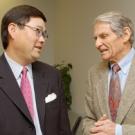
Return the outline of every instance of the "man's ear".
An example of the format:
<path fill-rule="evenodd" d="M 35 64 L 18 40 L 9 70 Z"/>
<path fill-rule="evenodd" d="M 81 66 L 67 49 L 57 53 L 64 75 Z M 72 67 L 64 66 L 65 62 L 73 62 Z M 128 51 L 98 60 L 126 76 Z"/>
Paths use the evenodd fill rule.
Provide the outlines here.
<path fill-rule="evenodd" d="M 122 35 L 124 43 L 127 43 L 129 40 L 131 36 L 131 31 L 129 27 L 124 27 L 123 32 L 123 37 Z"/>
<path fill-rule="evenodd" d="M 10 38 L 14 39 L 16 35 L 17 29 L 17 24 L 13 23 L 10 23 L 8 26 L 8 30 L 10 37 Z"/>

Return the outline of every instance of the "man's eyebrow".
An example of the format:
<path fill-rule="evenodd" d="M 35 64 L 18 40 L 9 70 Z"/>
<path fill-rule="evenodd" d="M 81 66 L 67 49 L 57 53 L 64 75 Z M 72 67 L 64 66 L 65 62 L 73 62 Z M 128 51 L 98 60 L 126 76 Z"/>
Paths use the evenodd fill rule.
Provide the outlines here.
<path fill-rule="evenodd" d="M 36 27 L 43 30 L 45 28 L 43 26 L 37 25 L 38 26 L 34 26 Z"/>

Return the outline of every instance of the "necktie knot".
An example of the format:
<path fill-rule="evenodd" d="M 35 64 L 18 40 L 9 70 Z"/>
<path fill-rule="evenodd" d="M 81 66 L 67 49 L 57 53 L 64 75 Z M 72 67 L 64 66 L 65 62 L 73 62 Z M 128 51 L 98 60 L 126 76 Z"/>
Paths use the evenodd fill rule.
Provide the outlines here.
<path fill-rule="evenodd" d="M 26 78 L 27 72 L 28 69 L 24 66 L 22 70 L 22 76 L 25 76 Z"/>
<path fill-rule="evenodd" d="M 113 73 L 114 71 L 115 73 L 121 70 L 120 66 L 116 63 L 112 66 Z"/>

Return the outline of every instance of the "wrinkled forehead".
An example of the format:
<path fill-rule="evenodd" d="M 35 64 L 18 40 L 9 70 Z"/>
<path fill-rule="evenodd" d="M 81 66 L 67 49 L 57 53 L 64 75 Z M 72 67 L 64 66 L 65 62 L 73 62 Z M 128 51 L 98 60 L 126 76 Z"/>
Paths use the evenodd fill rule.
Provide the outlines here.
<path fill-rule="evenodd" d="M 97 34 L 102 33 L 113 32 L 109 23 L 103 22 L 98 22 L 100 21 L 96 22 L 94 25 L 94 27 L 93 31 L 94 35 L 99 35 Z"/>

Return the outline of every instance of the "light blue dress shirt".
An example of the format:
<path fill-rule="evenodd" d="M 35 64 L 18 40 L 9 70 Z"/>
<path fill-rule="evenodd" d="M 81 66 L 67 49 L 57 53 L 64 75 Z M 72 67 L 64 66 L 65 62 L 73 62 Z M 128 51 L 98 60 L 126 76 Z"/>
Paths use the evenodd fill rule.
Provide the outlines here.
<path fill-rule="evenodd" d="M 32 96 L 34 111 L 34 124 L 36 131 L 36 135 L 42 135 L 42 132 L 40 126 L 38 114 L 37 109 L 35 97 L 35 94 L 33 80 L 32 70 L 32 66 L 31 64 L 26 66 L 28 70 L 27 75 L 30 82 L 31 87 L 32 91 Z M 4 54 L 9 65 L 14 75 L 19 86 L 20 88 L 21 78 L 21 74 L 23 67 L 23 66 L 17 63 L 9 57 L 6 53 L 6 51 Z"/>
<path fill-rule="evenodd" d="M 118 73 L 119 74 L 121 89 L 121 93 L 123 93 L 123 92 L 127 78 L 130 68 L 132 61 L 133 58 L 135 53 L 135 49 L 133 48 L 131 48 L 130 52 L 120 61 L 118 63 L 121 69 Z M 122 125 L 118 124 L 116 124 L 115 135 L 122 135 Z M 112 72 L 111 68 L 109 71 L 108 81 L 109 79 L 108 83 L 109 81 L 108 86 L 108 91 L 109 89 L 110 79 Z"/>

